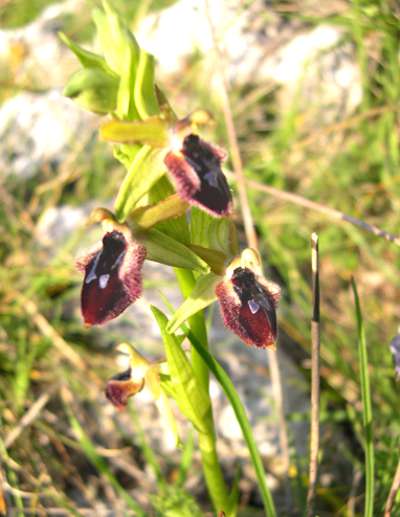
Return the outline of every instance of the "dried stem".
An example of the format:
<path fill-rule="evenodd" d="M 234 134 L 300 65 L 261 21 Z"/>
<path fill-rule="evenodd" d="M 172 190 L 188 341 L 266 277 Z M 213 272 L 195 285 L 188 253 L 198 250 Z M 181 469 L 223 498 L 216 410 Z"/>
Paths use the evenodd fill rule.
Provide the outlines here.
<path fill-rule="evenodd" d="M 348 222 L 376 236 L 381 237 L 388 241 L 392 242 L 398 246 L 400 246 L 400 236 L 383 230 L 376 226 L 346 214 L 340 211 L 315 202 L 296 194 L 277 189 L 271 186 L 265 185 L 253 180 L 245 180 L 247 185 L 259 191 L 267 193 L 279 199 L 290 202 L 321 213 L 333 220 Z M 230 179 L 236 179 L 233 174 L 227 174 Z"/>
<path fill-rule="evenodd" d="M 235 178 L 237 185 L 241 210 L 247 242 L 249 246 L 257 250 L 258 248 L 258 241 L 247 195 L 246 184 L 234 121 L 228 93 L 228 83 L 224 73 L 225 65 L 223 56 L 218 44 L 216 32 L 210 15 L 209 4 L 208 0 L 205 0 L 206 13 L 208 20 L 213 40 L 214 49 L 218 62 L 217 69 L 219 73 L 221 84 L 222 104 L 225 122 L 227 128 L 229 145 L 231 155 Z M 276 409 L 279 421 L 279 426 L 280 444 L 284 470 L 287 477 L 290 461 L 287 428 L 284 411 L 283 392 L 277 352 L 268 351 L 269 367 Z M 287 505 L 289 505 L 290 494 L 288 484 L 287 487 Z"/>
<path fill-rule="evenodd" d="M 312 241 L 312 283 L 313 311 L 311 325 L 312 355 L 311 359 L 312 363 L 311 370 L 312 375 L 311 384 L 311 411 L 310 434 L 310 451 L 309 474 L 309 482 L 307 498 L 307 516 L 312 517 L 314 513 L 315 498 L 318 472 L 318 457 L 320 436 L 319 431 L 320 381 L 320 300 L 319 277 L 319 260 L 318 235 L 314 232 L 311 239 Z"/>
<path fill-rule="evenodd" d="M 4 441 L 4 445 L 6 449 L 10 448 L 11 446 L 17 439 L 26 427 L 30 426 L 39 415 L 50 399 L 52 394 L 52 393 L 57 389 L 53 387 L 52 389 L 42 394 L 33 404 L 24 415 L 18 423 L 6 436 Z"/>
<path fill-rule="evenodd" d="M 43 335 L 50 339 L 53 345 L 61 354 L 68 361 L 75 367 L 82 371 L 86 370 L 86 365 L 79 355 L 60 335 L 44 316 L 40 312 L 36 304 L 25 296 L 20 293 L 14 292 L 15 296 L 18 301 L 25 312 L 29 315 L 36 326 Z"/>
<path fill-rule="evenodd" d="M 397 494 L 400 488 L 400 458 L 399 460 L 394 478 L 391 486 L 387 500 L 385 506 L 384 513 L 384 517 L 391 517 L 392 513 L 392 508 Z"/>
<path fill-rule="evenodd" d="M 258 241 L 248 200 L 246 189 L 246 184 L 236 131 L 231 108 L 228 92 L 229 89 L 226 77 L 224 73 L 225 68 L 223 56 L 218 44 L 216 32 L 210 14 L 208 0 L 205 0 L 206 12 L 212 36 L 214 50 L 217 55 L 219 76 L 221 84 L 222 107 L 227 131 L 231 158 L 236 178 L 240 204 L 246 237 L 249 246 L 255 249 L 258 249 Z"/>
<path fill-rule="evenodd" d="M 5 480 L 2 471 L 1 464 L 0 466 L 0 514 L 1 516 L 6 515 L 7 511 L 7 506 L 3 489 L 4 483 L 5 485 Z"/>

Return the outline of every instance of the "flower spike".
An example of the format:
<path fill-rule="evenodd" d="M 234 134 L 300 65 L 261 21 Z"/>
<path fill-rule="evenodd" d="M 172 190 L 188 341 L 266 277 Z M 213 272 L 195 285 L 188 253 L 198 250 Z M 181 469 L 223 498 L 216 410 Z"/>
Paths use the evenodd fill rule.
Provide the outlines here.
<path fill-rule="evenodd" d="M 261 275 L 261 268 L 257 254 L 253 250 L 247 249 L 242 254 L 240 259 L 235 259 L 227 269 L 225 279 L 216 286 L 216 294 L 220 303 L 221 312 L 225 325 L 242 339 L 246 344 L 255 346 L 259 348 L 274 348 L 277 337 L 276 307 L 280 296 L 280 287 L 268 281 Z"/>
<path fill-rule="evenodd" d="M 171 178 L 179 195 L 190 204 L 197 206 L 214 216 L 219 217 L 229 215 L 232 209 L 232 196 L 226 179 L 221 169 L 221 164 L 226 156 L 224 151 L 204 141 L 197 134 L 189 134 L 184 138 L 179 150 L 170 150 L 165 157 L 164 162 L 168 169 Z"/>
<path fill-rule="evenodd" d="M 145 247 L 133 240 L 130 231 L 126 226 L 115 223 L 107 216 L 105 223 L 111 229 L 104 234 L 101 247 L 77 261 L 77 268 L 84 273 L 84 278 L 81 293 L 81 309 L 84 320 L 87 325 L 102 324 L 118 316 L 132 303 L 140 297 L 142 289 L 141 269 L 146 255 Z"/>

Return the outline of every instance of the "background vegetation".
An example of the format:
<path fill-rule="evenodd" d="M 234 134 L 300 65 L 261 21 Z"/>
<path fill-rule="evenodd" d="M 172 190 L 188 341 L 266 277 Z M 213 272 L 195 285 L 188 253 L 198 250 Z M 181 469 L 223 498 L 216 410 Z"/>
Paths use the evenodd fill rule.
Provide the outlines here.
<path fill-rule="evenodd" d="M 114 419 L 102 395 L 105 380 L 116 371 L 109 367 L 113 344 L 124 337 L 120 330 L 103 333 L 83 328 L 76 306 L 81 282 L 73 267 L 73 252 L 83 233 L 75 232 L 68 241 L 45 248 L 37 237 L 39 220 L 46 209 L 67 204 L 81 208 L 95 199 L 97 204 L 106 204 L 118 186 L 122 173 L 105 145 L 85 136 L 67 165 L 45 166 L 29 180 L 0 172 L 0 431 L 3 486 L 8 504 L 18 509 L 21 514 L 47 515 L 56 507 L 70 515 L 81 515 L 101 504 L 122 516 L 135 511 L 135 502 L 162 515 L 169 515 L 164 504 L 187 509 L 193 516 L 209 509 L 201 491 L 196 491 L 197 504 L 183 489 L 191 460 L 191 441 L 186 446 L 180 466 L 150 448 L 140 429 L 140 420 L 130 408 L 138 432 L 129 434 L 119 420 Z M 349 280 L 355 276 L 361 301 L 369 356 L 375 454 L 375 515 L 381 515 L 397 464 L 400 444 L 399 397 L 389 345 L 399 326 L 400 247 L 343 221 L 339 222 L 252 188 L 248 191 L 268 273 L 283 286 L 284 293 L 279 311 L 280 347 L 295 359 L 305 378 L 309 380 L 311 294 L 310 279 L 310 235 L 314 230 L 320 235 L 322 346 L 321 440 L 321 486 L 317 493 L 319 515 L 357 515 L 364 506 L 364 462 L 357 346 L 357 325 Z M 344 30 L 338 46 L 350 44 L 361 78 L 362 100 L 351 112 L 339 113 L 329 122 L 318 116 L 318 103 L 303 105 L 300 91 L 289 104 L 280 103 L 278 86 L 262 88 L 248 79 L 245 85 L 233 83 L 230 93 L 246 174 L 250 179 L 297 194 L 376 225 L 395 235 L 399 230 L 400 186 L 399 178 L 400 12 L 394 1 L 333 1 L 325 11 L 307 8 L 307 2 L 265 2 L 265 24 L 271 13 L 288 22 L 296 20 L 306 28 L 330 23 Z M 213 113 L 216 120 L 216 141 L 227 142 L 220 104 L 209 93 L 209 79 L 200 73 L 197 64 L 208 57 L 195 53 L 178 81 L 171 79 L 165 87 L 184 112 L 199 105 Z M 50 1 L 9 0 L 0 9 L 0 28 L 15 29 L 33 20 Z M 302 509 L 307 489 L 308 460 L 291 448 L 291 475 L 294 502 L 290 516 Z M 61 19 L 62 29 L 77 40 L 89 41 L 93 33 L 88 12 Z M 114 0 L 114 5 L 137 27 L 149 10 L 160 9 L 173 2 L 142 2 L 139 9 L 135 3 Z M 14 80 L 12 62 L 0 77 L 0 98 L 4 102 L 26 86 Z M 260 502 L 252 489 L 242 496 L 242 515 L 255 515 Z M 306 419 L 308 415 L 288 413 L 287 420 Z M 239 17 L 251 1 L 236 7 Z M 128 452 L 122 459 L 118 451 L 122 448 Z"/>

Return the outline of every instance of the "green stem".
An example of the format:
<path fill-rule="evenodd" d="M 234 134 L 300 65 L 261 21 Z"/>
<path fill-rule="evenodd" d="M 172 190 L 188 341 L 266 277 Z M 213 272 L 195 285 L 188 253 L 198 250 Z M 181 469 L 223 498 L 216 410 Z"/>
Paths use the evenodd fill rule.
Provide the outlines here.
<path fill-rule="evenodd" d="M 199 433 L 198 438 L 202 461 L 202 465 L 205 479 L 209 493 L 215 509 L 218 512 L 223 510 L 227 516 L 232 516 L 236 514 L 232 509 L 235 505 L 230 499 L 228 491 L 218 459 L 212 407 L 210 402 L 210 410 L 207 416 L 208 422 L 209 433 Z M 192 347 L 192 366 L 195 374 L 198 380 L 205 388 L 205 392 L 209 395 L 209 370 L 207 365 L 195 347 Z M 189 324 L 192 333 L 198 341 L 202 344 L 204 348 L 208 349 L 207 329 L 205 323 L 204 313 L 201 311 L 191 316 L 188 320 Z M 175 271 L 182 294 L 186 298 L 191 294 L 195 284 L 195 279 L 193 273 L 189 270 L 176 268 Z"/>
<path fill-rule="evenodd" d="M 262 499 L 267 517 L 276 517 L 276 511 L 272 496 L 266 483 L 266 474 L 264 470 L 262 459 L 255 442 L 250 424 L 243 406 L 231 380 L 225 371 L 216 360 L 202 345 L 190 331 L 188 336 L 193 346 L 198 352 L 223 389 L 232 406 L 246 442 L 256 474 Z"/>
<path fill-rule="evenodd" d="M 192 332 L 201 343 L 208 349 L 208 344 L 207 333 L 203 311 L 201 311 L 191 316 L 188 320 L 189 325 Z M 192 350 L 192 365 L 195 373 L 199 381 L 208 393 L 209 385 L 209 372 L 208 368 L 194 347 Z M 189 297 L 195 285 L 195 279 L 191 270 L 174 268 L 181 291 L 185 299 Z"/>

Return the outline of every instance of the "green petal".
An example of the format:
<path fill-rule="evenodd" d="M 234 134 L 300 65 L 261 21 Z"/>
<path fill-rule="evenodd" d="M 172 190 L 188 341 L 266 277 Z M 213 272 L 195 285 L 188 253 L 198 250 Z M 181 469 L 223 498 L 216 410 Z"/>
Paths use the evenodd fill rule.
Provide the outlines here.
<path fill-rule="evenodd" d="M 100 127 L 100 136 L 103 140 L 121 143 L 140 143 L 147 144 L 153 147 L 165 147 L 168 142 L 168 137 L 167 126 L 164 120 L 158 117 L 153 117 L 142 121 L 128 121 L 112 120 L 105 123 Z"/>
<path fill-rule="evenodd" d="M 196 284 L 190 295 L 174 313 L 167 326 L 167 331 L 174 334 L 182 324 L 191 316 L 210 305 L 216 300 L 215 289 L 217 283 L 221 281 L 221 277 L 213 273 L 209 273 L 199 277 L 196 282 Z"/>
<path fill-rule="evenodd" d="M 141 242 L 145 245 L 147 252 L 147 259 L 174 267 L 179 267 L 205 273 L 209 273 L 209 268 L 208 264 L 186 246 L 177 240 L 153 228 L 142 232 L 138 228 L 134 233 L 135 239 Z"/>
<path fill-rule="evenodd" d="M 168 321 L 165 315 L 155 307 L 153 305 L 151 308 L 159 327 L 164 344 L 167 358 L 170 376 L 169 382 L 171 383 L 172 391 L 174 393 L 176 402 L 181 411 L 192 423 L 199 432 L 206 433 L 210 432 L 208 422 L 208 415 L 210 408 L 210 402 L 206 392 L 202 386 L 196 379 L 192 366 L 182 348 L 174 335 L 167 332 L 166 327 Z"/>

